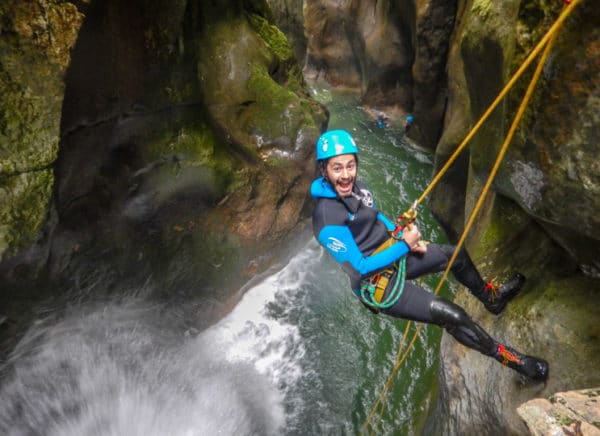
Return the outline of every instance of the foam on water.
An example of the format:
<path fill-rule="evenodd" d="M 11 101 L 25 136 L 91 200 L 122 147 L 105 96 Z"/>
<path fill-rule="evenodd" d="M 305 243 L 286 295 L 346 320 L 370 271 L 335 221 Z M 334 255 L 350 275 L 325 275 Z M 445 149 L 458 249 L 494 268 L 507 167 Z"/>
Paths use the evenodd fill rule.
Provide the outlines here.
<path fill-rule="evenodd" d="M 298 304 L 298 285 L 305 278 L 311 262 L 316 262 L 313 249 L 304 249 L 282 270 L 248 291 L 234 310 L 221 321 L 195 337 L 187 334 L 178 321 L 178 312 L 132 298 L 100 305 L 81 307 L 61 319 L 44 319 L 33 326 L 16 349 L 9 366 L 12 372 L 0 387 L 0 433 L 10 435 L 36 433 L 44 429 L 46 434 L 65 435 L 98 434 L 131 435 L 279 434 L 286 421 L 284 406 L 286 394 L 302 375 L 301 362 L 305 350 L 297 327 L 286 322 L 286 308 Z M 283 311 L 275 318 L 267 309 L 276 302 Z"/>
<path fill-rule="evenodd" d="M 317 250 L 315 242 L 311 242 L 309 246 L 301 250 L 283 270 L 267 278 L 261 283 L 248 291 L 231 313 L 217 324 L 201 334 L 196 345 L 201 349 L 210 346 L 216 346 L 215 353 L 221 354 L 224 360 L 230 363 L 243 363 L 251 365 L 261 375 L 265 376 L 283 400 L 287 387 L 293 386 L 302 375 L 301 361 L 305 354 L 305 350 L 298 326 L 286 321 L 286 313 L 297 304 L 302 283 L 310 273 L 311 263 L 318 262 L 319 257 L 314 255 Z M 277 317 L 269 313 L 269 305 L 274 305 L 281 310 Z"/>

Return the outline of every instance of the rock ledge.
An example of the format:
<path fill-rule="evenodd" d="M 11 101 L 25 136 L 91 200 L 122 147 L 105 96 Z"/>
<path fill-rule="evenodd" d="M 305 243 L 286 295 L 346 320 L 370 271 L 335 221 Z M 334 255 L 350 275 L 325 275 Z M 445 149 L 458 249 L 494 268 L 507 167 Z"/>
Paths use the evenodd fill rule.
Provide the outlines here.
<path fill-rule="evenodd" d="M 521 405 L 517 410 L 518 414 L 522 417 L 533 435 L 548 435 L 559 436 L 563 435 L 600 436 L 600 388 L 589 389 L 556 393 L 547 400 L 539 398 L 531 400 Z"/>

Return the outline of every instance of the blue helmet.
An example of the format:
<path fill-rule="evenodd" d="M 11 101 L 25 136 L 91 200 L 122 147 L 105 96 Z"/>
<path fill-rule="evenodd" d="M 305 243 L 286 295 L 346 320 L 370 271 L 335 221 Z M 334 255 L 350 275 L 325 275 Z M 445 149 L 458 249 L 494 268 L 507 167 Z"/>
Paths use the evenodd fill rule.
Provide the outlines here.
<path fill-rule="evenodd" d="M 333 130 L 324 133 L 319 138 L 316 145 L 316 159 L 321 160 L 328 159 L 335 156 L 346 154 L 358 154 L 358 148 L 352 136 L 346 130 Z"/>
<path fill-rule="evenodd" d="M 413 116 L 410 114 L 406 117 L 406 121 L 409 122 L 413 122 L 414 120 Z"/>

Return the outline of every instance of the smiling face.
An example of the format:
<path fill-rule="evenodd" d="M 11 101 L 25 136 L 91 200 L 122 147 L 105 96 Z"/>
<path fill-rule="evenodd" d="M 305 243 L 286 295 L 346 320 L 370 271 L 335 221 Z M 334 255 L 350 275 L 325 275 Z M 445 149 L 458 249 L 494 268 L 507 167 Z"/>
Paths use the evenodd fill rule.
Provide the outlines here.
<path fill-rule="evenodd" d="M 325 168 L 325 176 L 340 197 L 346 197 L 351 195 L 357 172 L 357 165 L 356 156 L 353 154 L 344 154 L 329 159 Z"/>

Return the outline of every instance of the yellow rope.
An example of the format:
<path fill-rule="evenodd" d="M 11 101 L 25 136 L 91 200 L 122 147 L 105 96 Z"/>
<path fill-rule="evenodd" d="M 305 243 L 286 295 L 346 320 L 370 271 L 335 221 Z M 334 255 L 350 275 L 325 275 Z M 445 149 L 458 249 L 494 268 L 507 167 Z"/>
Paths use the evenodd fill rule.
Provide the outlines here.
<path fill-rule="evenodd" d="M 396 362 L 384 386 L 381 391 L 376 403 L 373 407 L 368 419 L 363 426 L 363 431 L 368 426 L 370 421 L 375 413 L 377 405 L 381 405 L 381 409 L 378 415 L 381 417 L 385 408 L 385 404 L 383 399 L 389 390 L 394 380 L 396 374 L 408 356 L 424 324 L 419 324 L 416 329 L 410 342 L 401 357 L 400 356 L 402 350 L 402 346 L 409 328 L 412 321 L 408 322 L 403 339 L 397 354 Z"/>
<path fill-rule="evenodd" d="M 550 53 L 556 39 L 556 33 L 554 33 L 550 39 L 540 60 L 537 65 L 536 69 L 521 103 L 505 139 L 501 147 L 493 167 L 480 194 L 476 204 L 471 213 L 447 267 L 444 272 L 435 290 L 435 294 L 438 293 L 452 266 L 480 210 L 486 198 L 492 183 L 499 169 L 508 148 L 513 138 L 520 121 L 527 107 L 535 89 L 535 87 L 543 70 L 544 65 Z M 577 2 L 576 1 L 570 4 L 572 5 Z"/>
<path fill-rule="evenodd" d="M 552 36 L 556 34 L 565 20 L 581 0 L 573 0 L 562 12 L 554 23 L 527 57 L 518 69 L 500 92 L 497 97 L 488 108 L 481 117 L 444 165 L 438 172 L 416 202 L 418 206 L 427 196 L 464 149 L 468 143 L 491 114 L 508 92 L 529 66 Z"/>
<path fill-rule="evenodd" d="M 377 411 L 377 408 L 380 404 L 382 408 L 381 407 L 380 417 L 383 412 L 384 407 L 383 399 L 391 385 L 391 381 L 393 380 L 394 369 L 393 369 L 384 387 L 380 392 L 373 406 L 365 424 L 363 427 L 363 432 L 366 428 L 366 426 L 373 417 Z M 403 336 L 400 342 L 395 360 L 395 364 L 393 368 L 397 368 L 398 363 L 401 359 L 400 355 L 405 341 L 408 335 L 412 321 L 408 321 L 404 331 Z"/>
<path fill-rule="evenodd" d="M 434 294 L 438 294 L 474 222 L 480 210 L 512 140 L 521 119 L 528 105 L 547 59 L 555 42 L 559 30 L 563 22 L 581 0 L 573 0 L 563 11 L 557 20 L 523 63 L 474 127 L 420 197 L 416 203 L 420 203 L 429 193 L 433 187 L 441 178 L 479 128 L 522 74 L 542 48 L 545 48 L 530 83 L 499 152 L 493 167 L 467 222 L 446 269 L 436 287 Z M 365 432 L 377 410 L 380 406 L 379 416 L 381 419 L 385 406 L 383 399 L 389 390 L 397 372 L 406 359 L 414 344 L 423 325 L 421 324 L 417 327 L 409 344 L 400 358 L 400 356 L 411 322 L 409 321 L 404 332 L 396 358 L 396 362 L 369 415 L 362 427 L 361 432 Z"/>

